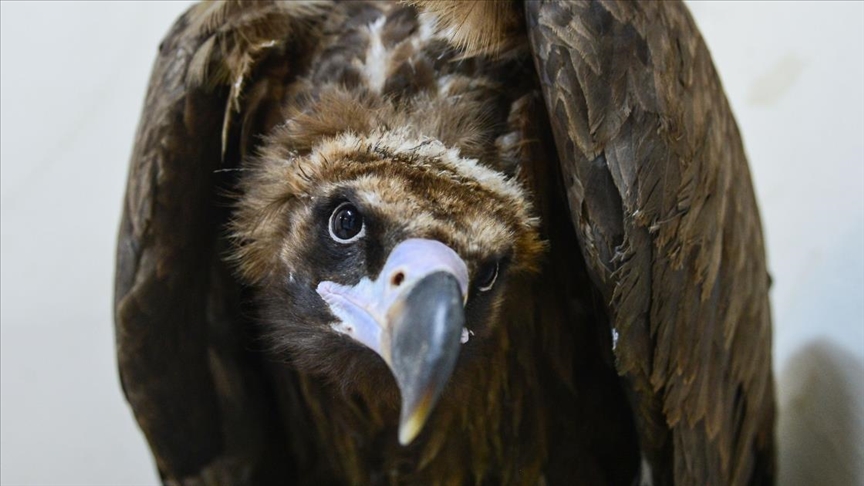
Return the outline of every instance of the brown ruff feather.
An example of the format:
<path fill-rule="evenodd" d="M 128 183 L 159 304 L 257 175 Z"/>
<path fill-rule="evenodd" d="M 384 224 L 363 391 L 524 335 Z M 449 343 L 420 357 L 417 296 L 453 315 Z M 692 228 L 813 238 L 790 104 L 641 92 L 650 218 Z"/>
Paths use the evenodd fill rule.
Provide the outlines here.
<path fill-rule="evenodd" d="M 448 33 L 448 39 L 468 57 L 479 55 L 488 55 L 495 56 L 509 49 L 525 42 L 524 33 L 524 19 L 519 9 L 520 3 L 514 0 L 462 1 L 436 0 L 410 0 L 407 2 L 435 16 L 439 24 L 438 28 Z"/>

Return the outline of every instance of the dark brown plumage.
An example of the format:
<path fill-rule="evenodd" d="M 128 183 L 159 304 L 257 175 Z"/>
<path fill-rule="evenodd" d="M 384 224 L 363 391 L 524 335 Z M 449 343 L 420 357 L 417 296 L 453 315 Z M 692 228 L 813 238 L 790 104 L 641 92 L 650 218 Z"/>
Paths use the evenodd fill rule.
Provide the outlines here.
<path fill-rule="evenodd" d="M 118 357 L 124 390 L 167 484 L 267 484 L 291 480 L 311 484 L 634 484 L 765 484 L 773 479 L 773 403 L 767 275 L 758 216 L 740 137 L 703 41 L 680 3 L 568 2 L 441 4 L 227 2 L 197 5 L 181 17 L 160 47 L 134 151 L 118 247 L 116 314 Z M 445 307 L 465 316 L 460 345 L 440 345 L 458 353 L 451 377 L 446 359 L 418 372 L 440 387 L 415 401 L 401 357 L 413 339 L 438 350 L 438 340 L 410 322 L 424 319 L 402 309 L 423 308 L 412 288 L 450 288 L 412 273 L 424 260 L 401 260 L 409 247 L 446 266 L 462 305 Z M 343 300 L 391 295 L 380 337 L 369 338 Z M 361 311 L 378 317 L 375 300 Z"/>

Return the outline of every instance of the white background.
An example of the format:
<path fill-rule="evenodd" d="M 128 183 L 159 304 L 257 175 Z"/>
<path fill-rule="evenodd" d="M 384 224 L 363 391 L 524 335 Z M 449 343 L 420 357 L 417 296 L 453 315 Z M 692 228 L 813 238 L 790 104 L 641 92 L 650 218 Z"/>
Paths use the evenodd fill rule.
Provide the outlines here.
<path fill-rule="evenodd" d="M 1 2 L 0 7 L 0 128 L 0 205 L 2 274 L 0 278 L 0 385 L 0 483 L 5 485 L 104 484 L 155 484 L 157 480 L 147 447 L 121 394 L 113 352 L 112 301 L 114 243 L 130 150 L 151 66 L 160 38 L 187 3 L 83 3 Z M 709 46 L 743 133 L 763 216 L 774 283 L 772 291 L 775 329 L 774 358 L 778 387 L 781 484 L 864 484 L 864 3 L 721 3 L 689 4 Z"/>

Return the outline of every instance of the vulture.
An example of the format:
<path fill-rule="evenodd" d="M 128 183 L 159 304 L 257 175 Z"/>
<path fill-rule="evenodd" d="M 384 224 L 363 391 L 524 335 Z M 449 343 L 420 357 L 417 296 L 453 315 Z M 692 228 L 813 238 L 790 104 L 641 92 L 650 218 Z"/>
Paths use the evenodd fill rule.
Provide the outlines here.
<path fill-rule="evenodd" d="M 317 485 L 758 485 L 774 483 L 774 408 L 768 275 L 759 216 L 741 137 L 704 41 L 682 2 L 601 1 L 413 2 L 207 2 L 194 5 L 177 20 L 159 47 L 131 159 L 117 249 L 115 309 L 116 350 L 122 387 L 166 485 L 312 484 Z"/>

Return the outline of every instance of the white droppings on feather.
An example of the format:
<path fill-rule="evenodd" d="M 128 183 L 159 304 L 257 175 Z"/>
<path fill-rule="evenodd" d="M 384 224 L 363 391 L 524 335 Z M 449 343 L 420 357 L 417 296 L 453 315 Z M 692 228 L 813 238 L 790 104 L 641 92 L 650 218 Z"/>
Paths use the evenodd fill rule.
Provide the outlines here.
<path fill-rule="evenodd" d="M 454 79 L 454 76 L 449 74 L 440 77 L 437 81 L 439 94 L 442 96 L 450 96 L 450 89 Z"/>
<path fill-rule="evenodd" d="M 417 40 L 421 42 L 425 42 L 431 39 L 436 32 L 436 25 L 438 21 L 436 16 L 427 12 L 423 12 L 418 15 L 419 28 L 418 31 Z"/>
<path fill-rule="evenodd" d="M 365 71 L 366 76 L 369 86 L 372 91 L 380 93 L 386 81 L 387 75 L 388 53 L 383 44 L 381 37 L 382 30 L 387 18 L 381 15 L 376 21 L 369 25 L 370 35 L 370 41 L 366 56 Z"/>
<path fill-rule="evenodd" d="M 652 469 L 650 464 L 646 458 L 642 456 L 640 468 L 640 473 L 639 486 L 653 486 L 653 480 Z"/>

